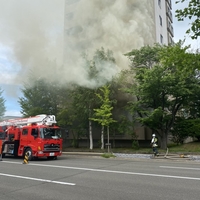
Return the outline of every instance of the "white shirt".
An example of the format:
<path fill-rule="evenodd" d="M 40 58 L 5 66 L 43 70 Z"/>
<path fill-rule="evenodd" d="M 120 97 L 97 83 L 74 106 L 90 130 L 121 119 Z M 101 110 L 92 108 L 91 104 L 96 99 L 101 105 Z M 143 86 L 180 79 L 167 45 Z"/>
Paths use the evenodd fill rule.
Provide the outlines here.
<path fill-rule="evenodd" d="M 156 136 L 155 138 L 154 136 L 151 141 L 152 147 L 157 147 L 159 145 L 156 144 L 157 140 Z"/>

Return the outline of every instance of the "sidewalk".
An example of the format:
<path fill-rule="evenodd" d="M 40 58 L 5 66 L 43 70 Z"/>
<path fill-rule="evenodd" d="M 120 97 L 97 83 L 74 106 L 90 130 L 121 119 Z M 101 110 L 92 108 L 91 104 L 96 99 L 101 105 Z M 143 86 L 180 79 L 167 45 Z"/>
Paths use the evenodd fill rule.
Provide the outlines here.
<path fill-rule="evenodd" d="M 172 154 L 164 155 L 166 154 L 161 154 L 157 157 L 153 158 L 154 159 L 161 159 L 178 160 L 191 160 L 200 161 L 200 156 L 192 155 L 176 154 Z M 119 158 L 128 158 L 135 159 L 133 158 L 148 159 L 152 159 L 152 154 L 135 154 L 117 153 L 113 153 L 113 155 Z M 71 155 L 88 156 L 101 156 L 105 153 L 91 152 L 62 152 L 63 155 Z"/>

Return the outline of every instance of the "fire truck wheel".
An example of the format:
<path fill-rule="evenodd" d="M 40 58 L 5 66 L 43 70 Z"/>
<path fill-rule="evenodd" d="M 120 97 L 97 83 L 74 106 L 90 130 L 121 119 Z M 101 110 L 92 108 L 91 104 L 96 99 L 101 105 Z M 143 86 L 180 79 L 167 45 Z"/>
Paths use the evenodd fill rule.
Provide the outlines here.
<path fill-rule="evenodd" d="M 28 156 L 28 160 L 32 160 L 33 159 L 32 154 L 32 149 L 31 148 L 27 148 L 25 151 L 24 155 L 26 155 L 27 152 Z"/>

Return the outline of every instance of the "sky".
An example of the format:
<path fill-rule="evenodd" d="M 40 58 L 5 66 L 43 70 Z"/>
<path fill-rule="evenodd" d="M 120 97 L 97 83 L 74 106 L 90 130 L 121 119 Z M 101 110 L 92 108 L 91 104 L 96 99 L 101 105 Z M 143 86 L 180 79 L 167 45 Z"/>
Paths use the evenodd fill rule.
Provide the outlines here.
<path fill-rule="evenodd" d="M 64 18 L 64 0 L 37 0 L 33 1 L 21 0 L 0 0 L 0 76 L 0 88 L 3 89 L 3 96 L 5 100 L 6 111 L 5 116 L 20 116 L 20 106 L 18 102 L 19 97 L 22 97 L 21 89 L 29 80 L 28 72 L 34 73 L 35 77 L 49 77 L 51 80 L 59 78 L 60 84 L 66 84 L 66 80 L 70 81 L 76 79 L 80 85 L 85 85 L 96 84 L 90 82 L 85 78 L 87 75 L 83 68 L 78 68 L 82 64 L 80 60 L 75 59 L 75 54 L 72 50 L 74 46 L 70 46 L 70 40 L 68 41 L 69 47 L 64 47 L 63 46 Z M 146 27 L 149 31 L 148 23 L 142 23 L 138 26 L 133 20 L 128 26 L 124 23 L 128 20 L 123 18 L 127 15 L 128 7 L 128 1 L 118 1 L 110 7 L 109 13 L 105 10 L 92 9 L 96 7 L 94 1 L 84 5 L 86 7 L 84 13 L 86 16 L 89 10 L 94 12 L 94 20 L 98 21 L 98 16 L 107 14 L 107 22 L 103 21 L 102 25 L 97 24 L 96 32 L 90 32 L 91 36 L 85 35 L 88 40 L 93 39 L 90 45 L 81 38 L 79 40 L 83 46 L 88 45 L 88 48 L 93 49 L 97 48 L 99 43 L 98 34 L 106 36 L 112 36 L 108 40 L 108 46 L 116 52 L 120 65 L 124 64 L 120 56 L 121 52 L 116 48 L 115 44 L 117 41 L 119 46 L 128 46 L 130 42 L 125 40 L 131 32 L 135 42 L 134 46 L 139 47 L 145 43 L 140 36 L 146 37 L 145 33 L 139 32 L 139 27 Z M 174 4 L 175 0 L 172 0 L 173 12 L 174 42 L 185 39 L 185 44 L 191 44 L 191 49 L 196 49 L 200 47 L 200 42 L 191 40 L 185 33 L 189 26 L 189 21 L 178 22 L 175 17 L 175 10 L 187 6 L 186 4 Z M 143 12 L 144 8 L 140 2 L 145 0 L 135 0 L 137 8 L 135 15 L 142 20 L 143 15 L 150 15 L 149 11 Z M 114 69 L 109 67 L 110 71 L 102 70 L 106 72 L 102 75 L 109 79 L 118 72 L 119 68 L 117 65 Z M 62 51 L 63 47 L 67 51 L 72 63 L 67 63 L 68 67 L 62 65 L 63 55 Z M 78 15 L 77 23 L 85 23 L 90 24 L 89 20 L 82 21 L 88 18 L 82 18 Z M 119 30 L 127 30 L 118 34 L 112 35 L 112 32 L 116 32 Z M 113 18 L 118 17 L 117 23 Z M 112 30 L 108 22 L 112 23 Z M 76 67 L 69 67 L 75 63 Z M 63 74 L 57 74 L 60 70 Z"/>

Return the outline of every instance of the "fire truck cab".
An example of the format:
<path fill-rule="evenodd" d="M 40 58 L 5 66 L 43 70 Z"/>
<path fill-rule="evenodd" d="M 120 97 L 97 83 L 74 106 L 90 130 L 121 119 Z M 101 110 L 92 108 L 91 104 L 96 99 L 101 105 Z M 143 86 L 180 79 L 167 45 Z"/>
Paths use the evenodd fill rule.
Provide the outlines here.
<path fill-rule="evenodd" d="M 56 126 L 55 115 L 38 115 L 34 117 L 17 119 L 4 121 L 5 122 L 0 122 L 0 130 L 2 137 L 0 137 L 2 141 L 2 152 L 3 158 L 7 154 L 12 155 L 16 157 L 19 156 L 23 156 L 27 153 L 29 160 L 40 157 L 46 157 L 49 159 L 55 159 L 62 154 L 62 142 L 60 128 Z"/>

